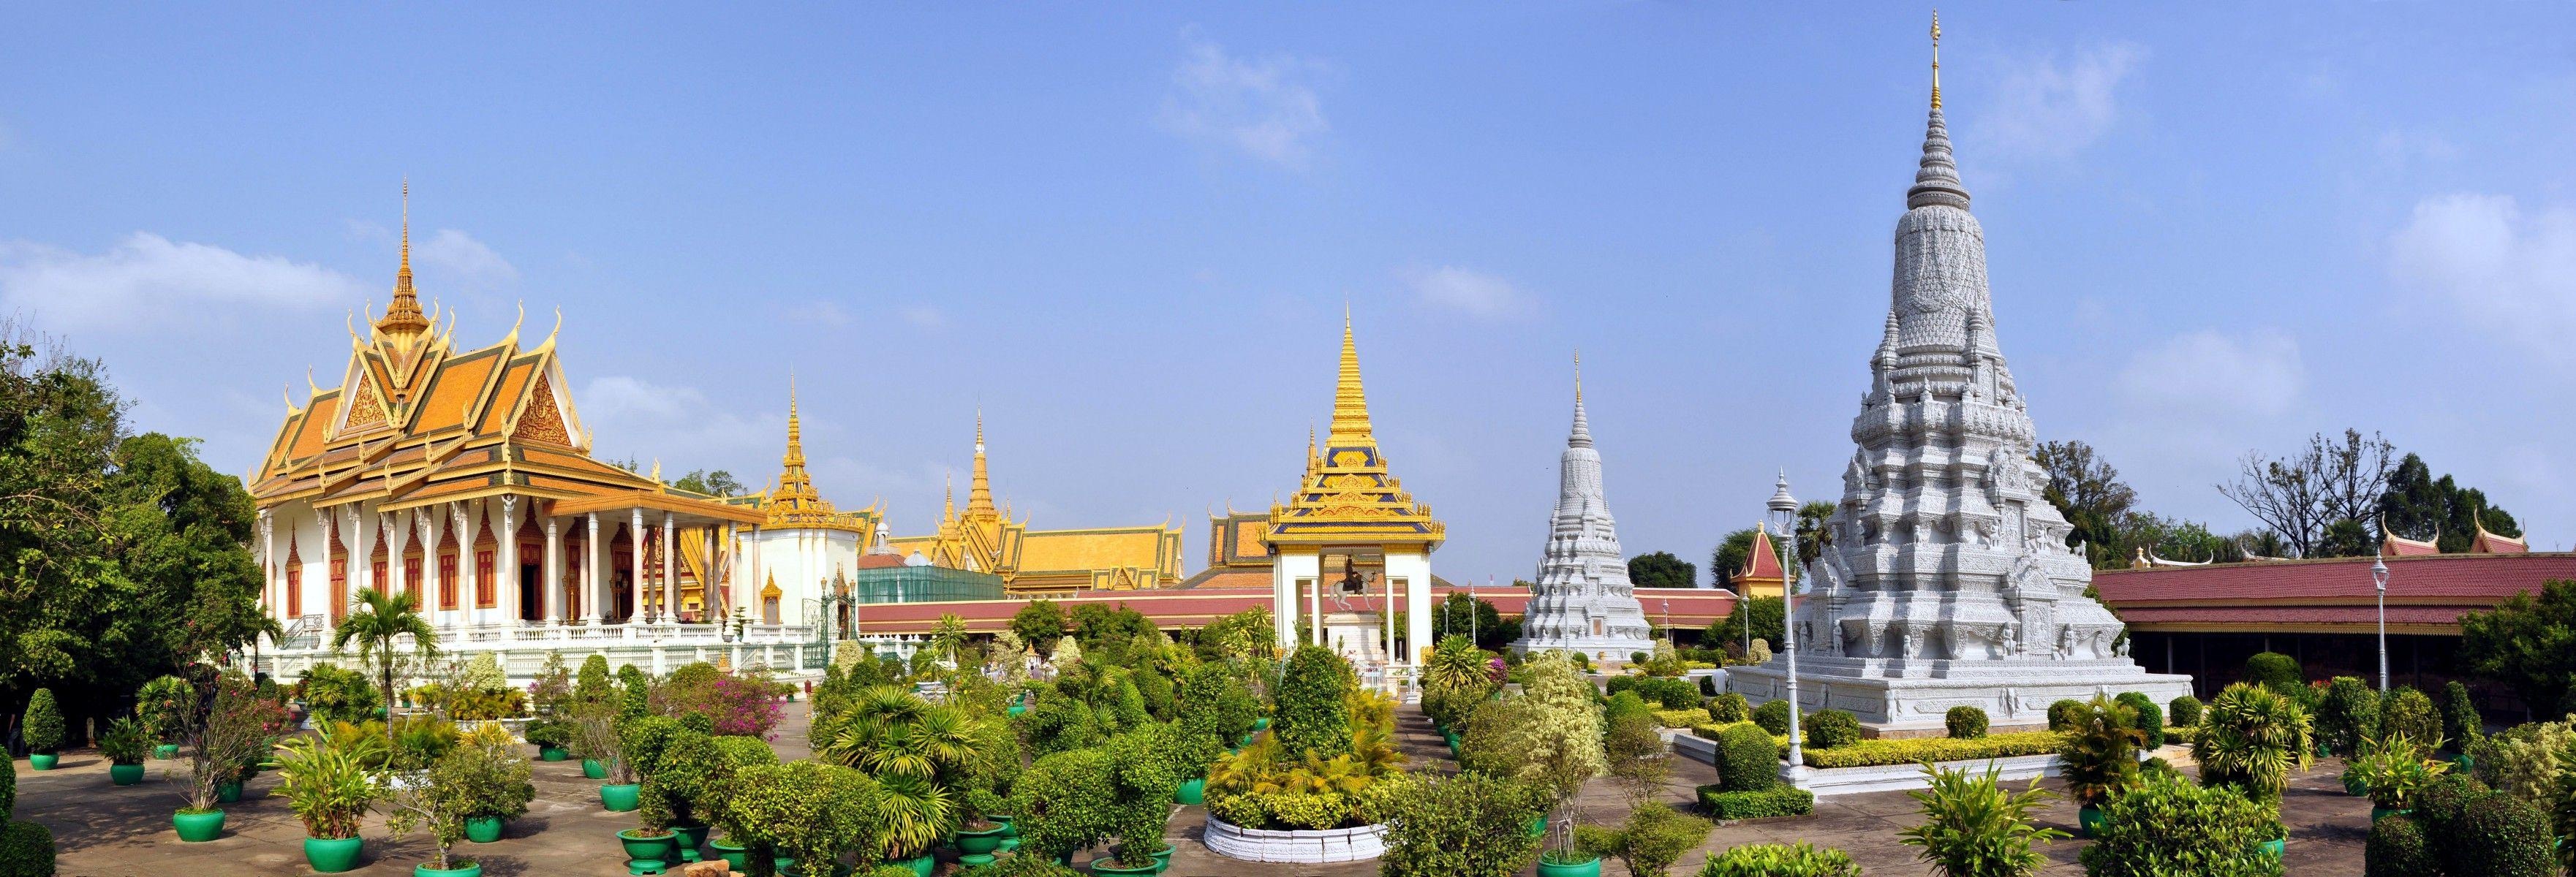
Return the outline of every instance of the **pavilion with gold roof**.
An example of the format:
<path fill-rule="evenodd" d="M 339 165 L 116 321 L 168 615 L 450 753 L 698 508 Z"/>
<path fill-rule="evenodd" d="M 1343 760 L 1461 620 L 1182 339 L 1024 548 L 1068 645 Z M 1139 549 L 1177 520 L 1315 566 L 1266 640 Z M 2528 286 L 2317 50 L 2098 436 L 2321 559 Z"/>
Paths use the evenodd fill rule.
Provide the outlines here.
<path fill-rule="evenodd" d="M 1337 605 L 1373 605 L 1388 627 L 1384 634 L 1390 682 L 1418 671 L 1422 651 L 1430 646 L 1433 578 L 1428 556 L 1445 541 L 1445 528 L 1426 504 L 1416 502 L 1391 472 L 1375 439 L 1363 386 L 1351 323 L 1346 315 L 1330 429 L 1319 449 L 1311 435 L 1304 474 L 1296 494 L 1286 503 L 1272 505 L 1261 538 L 1271 558 L 1272 609 L 1279 647 L 1290 650 L 1300 642 L 1300 602 L 1312 641 L 1326 643 L 1324 599 L 1331 590 Z M 1408 614 L 1404 641 L 1413 647 L 1398 654 L 1392 625 L 1398 605 Z"/>
<path fill-rule="evenodd" d="M 999 575 L 1013 596 L 1041 596 L 1088 590 L 1132 590 L 1171 587 L 1180 581 L 1182 530 L 1169 524 L 1032 531 L 1025 520 L 1014 520 L 1008 508 L 995 505 L 987 465 L 984 428 L 980 414 L 977 420 L 967 507 L 959 511 L 950 493 L 933 534 L 893 538 L 888 543 L 896 554 L 920 554 L 937 566 Z"/>
<path fill-rule="evenodd" d="M 292 400 L 271 447 L 246 479 L 259 515 L 256 554 L 265 574 L 262 604 L 289 629 L 288 643 L 326 641 L 361 589 L 414 594 L 449 648 L 610 648 L 622 642 L 802 640 L 807 631 L 753 626 L 730 631 L 715 622 L 755 599 L 742 572 L 742 533 L 781 518 L 675 488 L 649 477 L 592 458 L 592 439 L 572 400 L 552 332 L 534 347 L 523 347 L 516 327 L 491 346 L 459 351 L 449 324 L 423 311 L 410 266 L 407 214 L 391 302 L 363 335 L 352 329 L 350 353 L 338 387 L 313 387 L 301 405 Z M 809 508 L 791 500 L 780 512 L 801 524 Z"/>

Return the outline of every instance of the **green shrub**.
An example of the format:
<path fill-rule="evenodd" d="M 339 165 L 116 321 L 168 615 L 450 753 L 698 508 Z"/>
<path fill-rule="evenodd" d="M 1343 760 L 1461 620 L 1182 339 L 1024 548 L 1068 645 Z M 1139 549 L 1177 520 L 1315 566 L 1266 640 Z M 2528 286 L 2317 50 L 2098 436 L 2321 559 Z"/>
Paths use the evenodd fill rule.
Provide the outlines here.
<path fill-rule="evenodd" d="M 29 750 L 36 753 L 53 753 L 65 743 L 65 723 L 57 705 L 55 697 L 49 688 L 37 688 L 24 712 L 22 728 L 23 740 Z"/>
<path fill-rule="evenodd" d="M 2203 705 L 2197 698 L 2190 695 L 2184 695 L 2174 698 L 2169 705 L 2169 716 L 2172 727 L 2197 727 L 2202 717 Z"/>
<path fill-rule="evenodd" d="M 1705 710 L 1693 708 L 1680 710 L 1652 710 L 1651 715 L 1656 725 L 1667 728 L 1688 728 L 1711 723 L 1711 717 Z"/>
<path fill-rule="evenodd" d="M 2297 660 L 2291 656 L 2274 652 L 2262 652 L 2250 657 L 2244 666 L 2241 681 L 2271 689 L 2286 696 L 2297 697 L 2299 690 L 2306 687 L 2303 669 Z"/>
<path fill-rule="evenodd" d="M 1093 747 L 1049 754 L 1025 769 L 1013 786 L 1011 807 L 1022 842 L 1022 852 L 1053 859 L 1093 845 L 1115 830 L 1116 801 L 1110 778 L 1114 766 L 1106 752 Z"/>
<path fill-rule="evenodd" d="M 141 764 L 152 746 L 142 723 L 132 718 L 119 718 L 110 724 L 109 729 L 99 735 L 96 744 L 102 755 L 108 758 L 112 764 L 125 765 Z"/>
<path fill-rule="evenodd" d="M 1918 859 L 1934 865 L 1941 873 L 1963 877 L 2020 877 L 2036 873 L 2048 860 L 2032 846 L 2066 836 L 2064 832 L 2034 825 L 2034 812 L 2055 795 L 2034 786 L 2015 796 L 1999 780 L 2000 769 L 1990 765 L 1981 771 L 1926 766 L 1928 788 L 1908 793 L 1920 804 L 1925 821 L 1900 833 L 1903 844 L 1923 848 Z"/>
<path fill-rule="evenodd" d="M 1715 695 L 1706 702 L 1705 707 L 1717 723 L 1730 723 L 1750 720 L 1750 709 L 1745 698 L 1739 693 L 1730 691 Z"/>
<path fill-rule="evenodd" d="M 1592 855 L 1619 858 L 1633 877 L 1663 877 L 1672 863 L 1704 840 L 1713 828 L 1708 821 L 1679 811 L 1663 804 L 1646 803 L 1636 807 L 1618 829 L 1592 826 L 1577 826 L 1577 848 Z"/>
<path fill-rule="evenodd" d="M 614 694 L 612 679 L 605 657 L 597 653 L 586 658 L 578 672 L 573 697 L 576 703 L 594 703 L 607 702 Z"/>
<path fill-rule="evenodd" d="M 1327 647 L 1308 645 L 1299 647 L 1288 661 L 1275 697 L 1275 720 L 1270 732 L 1276 735 L 1291 757 L 1301 757 L 1310 752 L 1324 759 L 1349 752 L 1350 722 L 1346 700 L 1355 680 L 1349 663 Z"/>
<path fill-rule="evenodd" d="M 54 838 L 47 826 L 31 821 L 12 821 L 0 828 L 0 877 L 53 877 L 56 873 L 56 850 Z"/>
<path fill-rule="evenodd" d="M 1642 699 L 1655 703 L 1665 709 L 1685 709 L 1698 707 L 1701 699 L 1697 687 L 1685 679 L 1647 676 L 1614 676 L 1605 683 L 1605 693 L 1614 696 L 1623 692 L 1633 691 Z"/>
<path fill-rule="evenodd" d="M 2317 733 L 2327 750 L 2339 756 L 2352 757 L 2363 740 L 2376 738 L 2378 734 L 2379 696 L 2361 678 L 2344 676 L 2332 678 L 2315 720 Z"/>
<path fill-rule="evenodd" d="M 2444 733 L 2457 752 L 2468 752 L 2472 744 L 2483 736 L 2483 721 L 2465 685 L 2456 679 L 2446 683 L 2442 715 Z"/>
<path fill-rule="evenodd" d="M 860 877 L 914 877 L 915 873 L 909 865 L 886 863 L 875 866 L 864 872 Z"/>
<path fill-rule="evenodd" d="M 2309 716 L 2293 699 L 2267 688 L 2237 682 L 2227 687 L 2209 706 L 2192 752 L 2201 765 L 2203 782 L 2213 785 L 2232 784 L 2267 806 L 2277 806 L 2291 772 L 2307 769 L 2314 748 Z"/>
<path fill-rule="evenodd" d="M 2428 848 L 2423 832 L 2416 821 L 2406 815 L 2392 814 L 2375 820 L 2369 832 L 2365 852 L 2365 877 L 2426 877 L 2439 874 L 2439 866 Z"/>
<path fill-rule="evenodd" d="M 1822 768 L 1876 766 L 2008 757 L 2054 753 L 2065 745 L 2066 735 L 2054 732 L 2034 731 L 1991 735 L 1973 740 L 1958 740 L 1946 738 L 1878 739 L 1865 740 L 1833 750 L 1810 750 L 1805 753 L 1807 766 Z"/>
<path fill-rule="evenodd" d="M 1801 742 L 1810 749 L 1833 749 L 1852 744 L 1862 739 L 1862 729 L 1856 717 L 1847 711 L 1827 709 L 1809 715 L 1802 729 L 1805 739 Z"/>
<path fill-rule="evenodd" d="M 1179 725 L 1203 772 L 1206 764 L 1251 730 L 1258 716 L 1259 704 L 1246 683 L 1241 669 L 1224 662 L 1209 662 L 1192 667 L 1184 678 L 1177 697 L 1176 709 L 1179 714 Z"/>
<path fill-rule="evenodd" d="M 2535 722 L 2519 725 L 2497 734 L 2481 738 L 2466 748 L 2475 760 L 2474 775 L 2491 787 L 2514 795 L 2528 802 L 2545 805 L 2550 801 L 2553 787 L 2561 773 L 2576 764 L 2569 756 L 2576 748 L 2576 731 L 2566 722 Z"/>
<path fill-rule="evenodd" d="M 1772 844 L 1750 844 L 1733 847 L 1721 854 L 1710 854 L 1695 877 L 1859 877 L 1862 869 L 1846 854 L 1837 849 L 1813 847 L 1803 840 L 1792 845 Z"/>
<path fill-rule="evenodd" d="M 1527 784 L 1474 772 L 1427 779 L 1406 775 L 1379 781 L 1369 816 L 1385 824 L 1385 851 L 1378 863 L 1382 877 L 1450 877 L 1454 875 L 1505 875 L 1527 867 L 1537 853 L 1539 839 L 1530 837 L 1524 827 L 1546 807 L 1545 792 Z"/>
<path fill-rule="evenodd" d="M 2259 845 L 2272 838 L 2279 827 L 2274 811 L 2226 787 L 2199 787 L 2175 774 L 2149 774 L 2134 788 L 2103 803 L 2104 822 L 2080 857 L 2089 877 L 2165 877 L 2170 874 L 2203 877 L 2273 877 L 2283 873 L 2280 860 L 2261 850 Z"/>
<path fill-rule="evenodd" d="M 639 718 L 651 713 L 651 693 L 652 687 L 650 679 L 643 671 L 631 664 L 620 666 L 618 673 L 619 694 L 622 699 L 619 711 L 620 720 Z"/>
<path fill-rule="evenodd" d="M 188 723 L 193 720 L 199 705 L 196 688 L 177 676 L 164 675 L 147 682 L 139 691 L 135 711 L 152 743 L 178 743 Z"/>
<path fill-rule="evenodd" d="M 2413 816 L 2425 831 L 2429 846 L 2440 852 L 2442 838 L 2456 835 L 2462 828 L 2469 803 L 2490 793 L 2489 789 L 2472 778 L 2456 774 L 2443 774 L 2419 792 L 2412 803 Z"/>
<path fill-rule="evenodd" d="M 1734 820 L 1810 814 L 1813 809 L 1814 796 L 1812 792 L 1786 785 L 1776 785 L 1770 788 L 1756 791 L 1728 791 L 1719 786 L 1698 786 L 1698 801 L 1713 819 Z"/>
<path fill-rule="evenodd" d="M 298 686 L 317 726 L 333 722 L 361 723 L 376 719 L 376 711 L 384 706 L 381 688 L 364 673 L 327 664 L 318 664 L 307 669 Z"/>
<path fill-rule="evenodd" d="M 2402 734 L 2415 741 L 2429 745 L 2434 741 L 2448 739 L 2443 736 L 2442 721 L 2429 697 L 2422 692 L 2411 687 L 2400 687 L 2391 691 L 2382 701 L 2379 728 L 2382 735 Z"/>
<path fill-rule="evenodd" d="M 2123 692 L 2115 700 L 2130 707 L 2136 716 L 2133 725 L 2144 734 L 2143 748 L 2152 750 L 2165 744 L 2165 724 L 2162 710 L 2147 696 L 2138 692 Z"/>
<path fill-rule="evenodd" d="M 1006 854 L 999 857 L 995 862 L 972 870 L 973 877 L 1081 877 L 1081 873 L 1042 857 L 1031 855 Z"/>
<path fill-rule="evenodd" d="M 2063 732 L 2071 727 L 2075 713 L 2083 707 L 2083 701 L 2072 699 L 2060 699 L 2049 706 L 2046 713 L 2049 730 Z"/>
<path fill-rule="evenodd" d="M 2461 832 L 2436 840 L 2436 845 L 2446 849 L 2441 857 L 2448 873 L 2468 877 L 2554 877 L 2558 872 L 2552 857 L 2554 840 L 2548 816 L 2536 807 L 2509 794 L 2491 792 L 2472 801 L 2463 810 Z"/>
<path fill-rule="evenodd" d="M 0 759 L 0 819 L 13 814 L 16 795 L 16 780 L 15 763 L 13 759 Z"/>
<path fill-rule="evenodd" d="M 1983 709 L 1972 705 L 1962 705 L 1949 708 L 1945 714 L 1945 725 L 1949 739 L 1973 740 L 1985 737 L 1989 728 L 1989 716 Z"/>
<path fill-rule="evenodd" d="M 1761 791 L 1770 789 L 1777 785 L 1780 766 L 1778 751 L 1770 735 L 1756 725 L 1740 724 L 1728 727 L 1717 742 L 1717 768 L 1722 786 L 1729 791 Z"/>
<path fill-rule="evenodd" d="M 1785 699 L 1775 699 L 1766 702 L 1753 711 L 1751 718 L 1757 724 L 1770 733 L 1775 735 L 1787 733 L 1791 708 Z"/>

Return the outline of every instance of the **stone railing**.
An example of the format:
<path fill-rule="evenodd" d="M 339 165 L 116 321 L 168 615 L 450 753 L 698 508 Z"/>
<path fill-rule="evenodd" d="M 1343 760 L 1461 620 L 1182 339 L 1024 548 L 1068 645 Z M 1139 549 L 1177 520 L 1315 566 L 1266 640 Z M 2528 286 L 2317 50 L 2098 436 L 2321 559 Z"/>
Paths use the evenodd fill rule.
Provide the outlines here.
<path fill-rule="evenodd" d="M 449 658 L 470 660 L 478 653 L 493 653 L 514 683 L 532 681 L 541 671 L 549 654 L 562 654 L 566 664 L 575 666 L 592 653 L 604 656 L 612 667 L 630 663 L 657 676 L 692 662 L 727 663 L 737 669 L 762 665 L 785 679 L 819 675 L 830 651 L 813 641 L 814 629 L 803 625 L 746 625 L 733 641 L 725 640 L 723 624 L 539 625 L 446 626 L 440 630 L 440 651 Z M 286 648 L 269 647 L 259 652 L 259 668 L 282 680 L 296 679 L 314 664 L 331 663 L 350 668 L 359 664 L 355 643 L 344 649 L 329 649 L 327 636 L 311 640 L 290 640 Z M 408 655 L 414 650 L 409 637 L 397 640 L 395 652 Z M 239 655 L 246 663 L 251 656 L 247 651 Z"/>

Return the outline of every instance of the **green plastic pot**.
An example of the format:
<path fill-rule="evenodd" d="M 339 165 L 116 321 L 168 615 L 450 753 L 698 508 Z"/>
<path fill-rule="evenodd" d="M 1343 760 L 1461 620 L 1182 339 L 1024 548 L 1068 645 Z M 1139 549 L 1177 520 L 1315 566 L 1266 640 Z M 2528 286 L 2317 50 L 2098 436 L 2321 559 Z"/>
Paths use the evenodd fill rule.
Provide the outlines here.
<path fill-rule="evenodd" d="M 2285 854 L 2286 838 L 2278 838 L 2265 841 L 2257 846 L 2266 854 L 2277 860 Z"/>
<path fill-rule="evenodd" d="M 500 840 L 504 830 L 504 819 L 498 816 L 479 816 L 467 818 L 464 822 L 464 832 L 466 840 L 477 843 L 492 843 Z"/>
<path fill-rule="evenodd" d="M 2080 807 L 2078 812 L 2079 830 L 2079 836 L 2086 837 L 2095 837 L 2106 822 L 2106 818 L 2104 814 L 2099 808 L 2091 806 Z"/>
<path fill-rule="evenodd" d="M 363 843 L 362 837 L 331 839 L 308 837 L 304 841 L 304 850 L 309 866 L 318 873 L 338 873 L 352 870 L 357 867 Z"/>
<path fill-rule="evenodd" d="M 216 788 L 217 801 L 224 803 L 238 803 L 242 796 L 242 783 L 238 781 L 219 783 Z"/>
<path fill-rule="evenodd" d="M 1245 734 L 1238 743 L 1237 748 L 1252 746 L 1258 732 Z"/>
<path fill-rule="evenodd" d="M 590 779 L 605 779 L 609 776 L 606 766 L 597 760 L 586 758 L 582 760 L 583 775 Z"/>
<path fill-rule="evenodd" d="M 434 868 L 425 863 L 415 865 L 413 873 L 415 877 L 481 877 L 482 869 L 479 862 L 470 862 L 457 867 L 446 869 Z"/>
<path fill-rule="evenodd" d="M 955 842 L 961 854 L 990 854 L 998 850 L 1005 839 L 1005 827 L 998 825 L 990 829 L 978 830 L 961 829 L 956 833 Z"/>
<path fill-rule="evenodd" d="M 599 793 L 604 809 L 610 812 L 628 812 L 636 810 L 640 805 L 640 784 L 610 784 L 599 787 Z"/>
<path fill-rule="evenodd" d="M 931 854 L 926 852 L 910 859 L 889 861 L 887 864 L 910 868 L 917 877 L 930 877 L 936 866 L 936 858 Z"/>
<path fill-rule="evenodd" d="M 226 817 L 225 811 L 220 810 L 203 813 L 175 812 L 173 816 L 174 827 L 182 842 L 205 842 L 217 839 L 222 833 Z"/>
<path fill-rule="evenodd" d="M 111 764 L 109 774 L 112 784 L 116 786 L 130 786 L 138 784 L 143 780 L 145 773 L 144 765 L 138 764 Z"/>
<path fill-rule="evenodd" d="M 2393 808 L 2374 806 L 2371 812 L 2371 821 L 2374 823 L 2382 817 L 2390 815 L 2411 815 L 2411 808 Z"/>
<path fill-rule="evenodd" d="M 1192 778 L 1181 783 L 1176 787 L 1174 797 L 1175 802 L 1186 805 L 1199 805 L 1204 803 L 1205 778 Z"/>
<path fill-rule="evenodd" d="M 558 762 L 566 760 L 569 756 L 568 752 L 562 748 L 550 745 L 540 746 L 539 755 L 539 760 L 549 762 Z"/>
<path fill-rule="evenodd" d="M 2343 786 L 2349 795 L 2358 797 L 2367 796 L 2369 789 L 2367 781 L 2359 777 L 2355 777 L 2343 780 Z"/>
<path fill-rule="evenodd" d="M 1253 728 L 1256 732 L 1268 729 L 1271 724 L 1270 719 L 1263 717 L 1257 717 L 1253 724 Z"/>
<path fill-rule="evenodd" d="M 1543 855 L 1538 862 L 1536 873 L 1537 877 L 1599 877 L 1601 870 L 1601 863 L 1598 857 L 1592 857 L 1585 861 L 1574 863 L 1556 863 Z"/>
<path fill-rule="evenodd" d="M 1002 841 L 998 851 L 1006 853 L 1016 851 L 1021 844 L 1021 838 L 1015 826 L 1015 817 L 1007 815 L 988 816 L 988 818 L 998 824 L 1002 832 Z"/>
<path fill-rule="evenodd" d="M 1151 877 L 1159 872 L 1162 866 L 1159 862 L 1152 863 L 1139 867 L 1122 867 L 1111 864 L 1108 858 L 1093 861 L 1090 865 L 1091 873 L 1100 877 Z"/>
<path fill-rule="evenodd" d="M 31 767 L 38 771 L 45 771 L 54 769 L 58 762 L 59 756 L 53 753 L 34 753 L 29 756 Z"/>
<path fill-rule="evenodd" d="M 667 833 L 658 837 L 637 837 L 632 833 L 639 829 L 628 829 L 617 832 L 617 837 L 628 859 L 627 863 L 629 874 L 638 875 L 662 873 L 671 858 L 676 841 L 676 835 Z"/>
<path fill-rule="evenodd" d="M 700 848 L 706 841 L 710 826 L 703 824 L 677 824 L 670 827 L 676 836 L 677 852 L 682 862 L 696 862 L 702 859 Z"/>
<path fill-rule="evenodd" d="M 707 846 L 716 852 L 718 858 L 728 863 L 729 868 L 736 873 L 743 873 L 748 871 L 748 853 L 746 847 L 732 844 L 725 841 L 709 841 Z"/>
<path fill-rule="evenodd" d="M 1028 707 L 1023 704 L 1014 703 L 1007 708 L 1008 715 L 1015 717 L 1019 716 L 1027 712 Z"/>
<path fill-rule="evenodd" d="M 154 750 L 154 757 L 165 760 L 173 759 L 177 757 L 180 747 L 176 744 L 166 744 L 158 744 Z"/>

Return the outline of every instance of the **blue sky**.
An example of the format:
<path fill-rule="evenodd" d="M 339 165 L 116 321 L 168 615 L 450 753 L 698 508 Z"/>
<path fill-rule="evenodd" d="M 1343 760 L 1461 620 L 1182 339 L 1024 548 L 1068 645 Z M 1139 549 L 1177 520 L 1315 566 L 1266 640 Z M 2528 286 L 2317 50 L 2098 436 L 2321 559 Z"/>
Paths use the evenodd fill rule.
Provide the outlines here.
<path fill-rule="evenodd" d="M 1830 497 L 1886 305 L 1891 233 L 1920 143 L 1927 84 L 1924 7 L 1741 4 L 1025 5 L 961 9 L 947 4 L 793 10 L 441 7 L 434 16 L 335 6 L 201 11 L 61 6 L 20 8 L 0 41 L 0 308 L 106 360 L 144 428 L 198 436 L 219 468 L 248 469 L 310 366 L 327 385 L 345 360 L 344 316 L 390 288 L 400 180 L 409 176 L 421 287 L 457 311 L 460 344 L 497 340 L 524 301 L 532 337 L 562 308 L 565 361 L 601 454 L 774 475 L 792 370 L 820 485 L 845 507 L 884 497 L 899 533 L 927 528 L 984 412 L 997 487 L 1035 527 L 1183 522 L 1195 569 L 1210 507 L 1260 508 L 1295 484 L 1308 424 L 1327 418 L 1340 313 L 1353 308 L 1379 433 L 1397 473 L 1451 525 L 1435 567 L 1451 578 L 1527 575 L 1538 558 L 1565 428 L 1576 348 L 1625 546 L 1701 560 L 1723 532 L 1753 522 L 1783 466 L 1801 496 Z M 2374 428 L 2523 517 L 2540 548 L 2570 545 L 2576 266 L 2576 8 L 2561 4 L 2012 4 L 1944 7 L 1944 85 L 1961 167 L 1987 231 L 2000 337 L 2044 438 L 2092 441 L 2156 509 L 2234 529 L 2250 522 L 2213 489 L 2247 449 L 2287 450 L 2313 430 Z"/>

